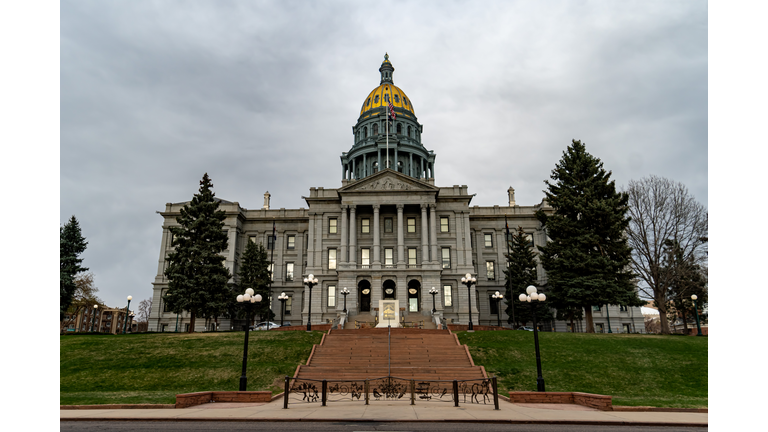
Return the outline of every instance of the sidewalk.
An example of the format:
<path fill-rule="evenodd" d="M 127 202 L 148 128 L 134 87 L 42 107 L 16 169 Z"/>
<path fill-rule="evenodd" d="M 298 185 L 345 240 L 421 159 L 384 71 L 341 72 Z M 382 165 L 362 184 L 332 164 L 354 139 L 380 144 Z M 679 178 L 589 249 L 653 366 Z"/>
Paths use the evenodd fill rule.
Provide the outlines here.
<path fill-rule="evenodd" d="M 372 402 L 367 406 L 360 402 L 329 402 L 325 408 L 318 403 L 289 404 L 289 409 L 283 409 L 283 400 L 279 399 L 269 403 L 212 403 L 181 409 L 88 409 L 59 410 L 61 421 L 80 420 L 203 421 L 326 421 L 397 422 L 440 421 L 494 423 L 584 424 L 668 426 L 708 426 L 708 414 L 692 412 L 624 411 L 601 411 L 579 405 L 555 404 L 515 404 L 500 400 L 500 410 L 495 410 L 492 403 L 487 405 L 463 404 L 457 408 L 452 404 L 426 403 L 412 405 L 408 402 Z"/>

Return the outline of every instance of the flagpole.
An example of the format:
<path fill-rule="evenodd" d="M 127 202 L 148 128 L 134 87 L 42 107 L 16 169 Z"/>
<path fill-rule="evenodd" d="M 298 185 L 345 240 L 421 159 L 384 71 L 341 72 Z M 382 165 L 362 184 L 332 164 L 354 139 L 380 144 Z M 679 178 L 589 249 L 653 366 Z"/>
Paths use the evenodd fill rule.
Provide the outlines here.
<path fill-rule="evenodd" d="M 386 132 L 386 151 L 387 153 L 386 168 L 389 168 L 389 157 L 388 136 L 388 126 L 389 120 L 388 118 L 389 114 L 388 110 L 389 110 L 388 106 L 386 107 L 385 108 L 385 120 L 386 126 L 385 124 Z"/>

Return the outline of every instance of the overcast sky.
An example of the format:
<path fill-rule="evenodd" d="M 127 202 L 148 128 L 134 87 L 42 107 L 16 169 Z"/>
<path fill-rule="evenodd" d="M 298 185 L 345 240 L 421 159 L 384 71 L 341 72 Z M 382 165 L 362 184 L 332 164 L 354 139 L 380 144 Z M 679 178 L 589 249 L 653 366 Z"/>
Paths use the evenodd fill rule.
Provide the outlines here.
<path fill-rule="evenodd" d="M 302 199 L 312 186 L 340 187 L 340 155 L 353 145 L 352 129 L 366 95 L 380 82 L 378 69 L 387 51 L 395 69 L 393 82 L 408 95 L 424 128 L 423 145 L 436 153 L 436 185 L 468 184 L 474 205 L 507 205 L 507 187 L 514 186 L 518 205 L 536 205 L 543 197 L 544 182 L 572 139 L 581 139 L 590 153 L 602 160 L 621 188 L 630 180 L 656 174 L 684 183 L 697 200 L 708 206 L 708 7 L 705 1 L 576 1 L 390 2 L 124 1 L 70 1 L 60 3 L 60 224 L 75 214 L 88 241 L 84 264 L 93 271 L 100 296 L 109 306 L 122 306 L 128 294 L 136 301 L 150 297 L 159 259 L 164 203 L 190 200 L 204 172 L 211 176 L 217 197 L 260 209 L 265 191 L 272 193 L 272 208 L 308 207 Z"/>

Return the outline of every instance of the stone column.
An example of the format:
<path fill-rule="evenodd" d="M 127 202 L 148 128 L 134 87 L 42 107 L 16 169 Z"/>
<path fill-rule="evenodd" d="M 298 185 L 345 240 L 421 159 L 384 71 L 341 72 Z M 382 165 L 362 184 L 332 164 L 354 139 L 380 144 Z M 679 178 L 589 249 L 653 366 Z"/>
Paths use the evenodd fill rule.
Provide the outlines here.
<path fill-rule="evenodd" d="M 347 264 L 347 247 L 348 243 L 347 222 L 347 206 L 342 204 L 341 209 L 341 218 L 340 225 L 341 234 L 339 255 L 339 264 Z"/>
<path fill-rule="evenodd" d="M 402 268 L 405 266 L 404 251 L 404 239 L 403 218 L 403 214 L 404 204 L 397 204 L 397 252 L 398 250 L 397 264 L 398 268 Z"/>
<path fill-rule="evenodd" d="M 457 266 L 464 266 L 464 251 L 462 239 L 462 224 L 463 220 L 461 213 L 454 213 L 456 222 L 454 231 L 456 235 L 456 246 Z"/>
<path fill-rule="evenodd" d="M 321 214 L 316 216 L 316 236 L 315 259 L 315 267 L 323 267 L 322 258 L 323 248 L 322 244 L 323 230 L 323 222 L 324 216 Z"/>
<path fill-rule="evenodd" d="M 464 233 L 466 248 L 466 265 L 472 266 L 472 259 L 471 234 L 469 213 L 468 211 L 464 213 L 464 225 L 465 235 Z M 480 248 L 479 247 L 476 242 L 476 248 Z"/>
<path fill-rule="evenodd" d="M 314 250 L 315 246 L 314 238 L 315 216 L 314 212 L 310 212 L 308 222 L 308 234 L 307 257 L 307 267 L 311 269 L 314 265 Z"/>
<path fill-rule="evenodd" d="M 378 156 L 377 163 L 377 171 L 381 171 L 382 169 L 381 153 L 381 149 L 377 149 L 377 158 Z"/>
<path fill-rule="evenodd" d="M 350 264 L 356 265 L 356 252 L 357 248 L 356 246 L 357 242 L 356 219 L 356 205 L 349 205 L 350 210 L 349 233 L 349 255 L 348 260 Z"/>
<path fill-rule="evenodd" d="M 440 263 L 440 258 L 438 254 L 437 237 L 436 220 L 436 204 L 430 204 L 430 242 L 431 248 L 432 262 L 436 263 Z"/>
<path fill-rule="evenodd" d="M 427 263 L 430 261 L 429 252 L 429 234 L 428 223 L 427 208 L 427 204 L 421 204 L 421 229 L 422 245 L 421 260 L 421 264 Z"/>
<path fill-rule="evenodd" d="M 374 214 L 373 223 L 373 257 L 372 268 L 376 269 L 380 269 L 381 262 L 380 259 L 380 204 L 374 204 L 373 207 Z"/>

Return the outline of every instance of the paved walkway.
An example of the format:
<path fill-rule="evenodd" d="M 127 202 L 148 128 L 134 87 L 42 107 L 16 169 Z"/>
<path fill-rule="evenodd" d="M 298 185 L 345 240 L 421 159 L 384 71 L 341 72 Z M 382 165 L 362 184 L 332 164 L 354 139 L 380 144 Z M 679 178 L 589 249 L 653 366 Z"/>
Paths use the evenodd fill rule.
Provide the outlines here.
<path fill-rule="evenodd" d="M 325 408 L 318 403 L 291 404 L 288 409 L 283 409 L 283 401 L 281 399 L 268 403 L 212 403 L 181 409 L 90 409 L 60 410 L 60 420 L 117 420 L 228 421 L 385 421 L 437 421 L 568 424 L 645 425 L 708 426 L 708 414 L 691 412 L 661 412 L 601 411 L 579 405 L 551 404 L 515 404 L 500 400 L 500 410 L 494 410 L 492 405 L 462 404 L 458 409 L 451 404 L 427 403 L 412 405 L 407 402 L 372 402 L 367 406 L 360 402 L 329 402 Z"/>

